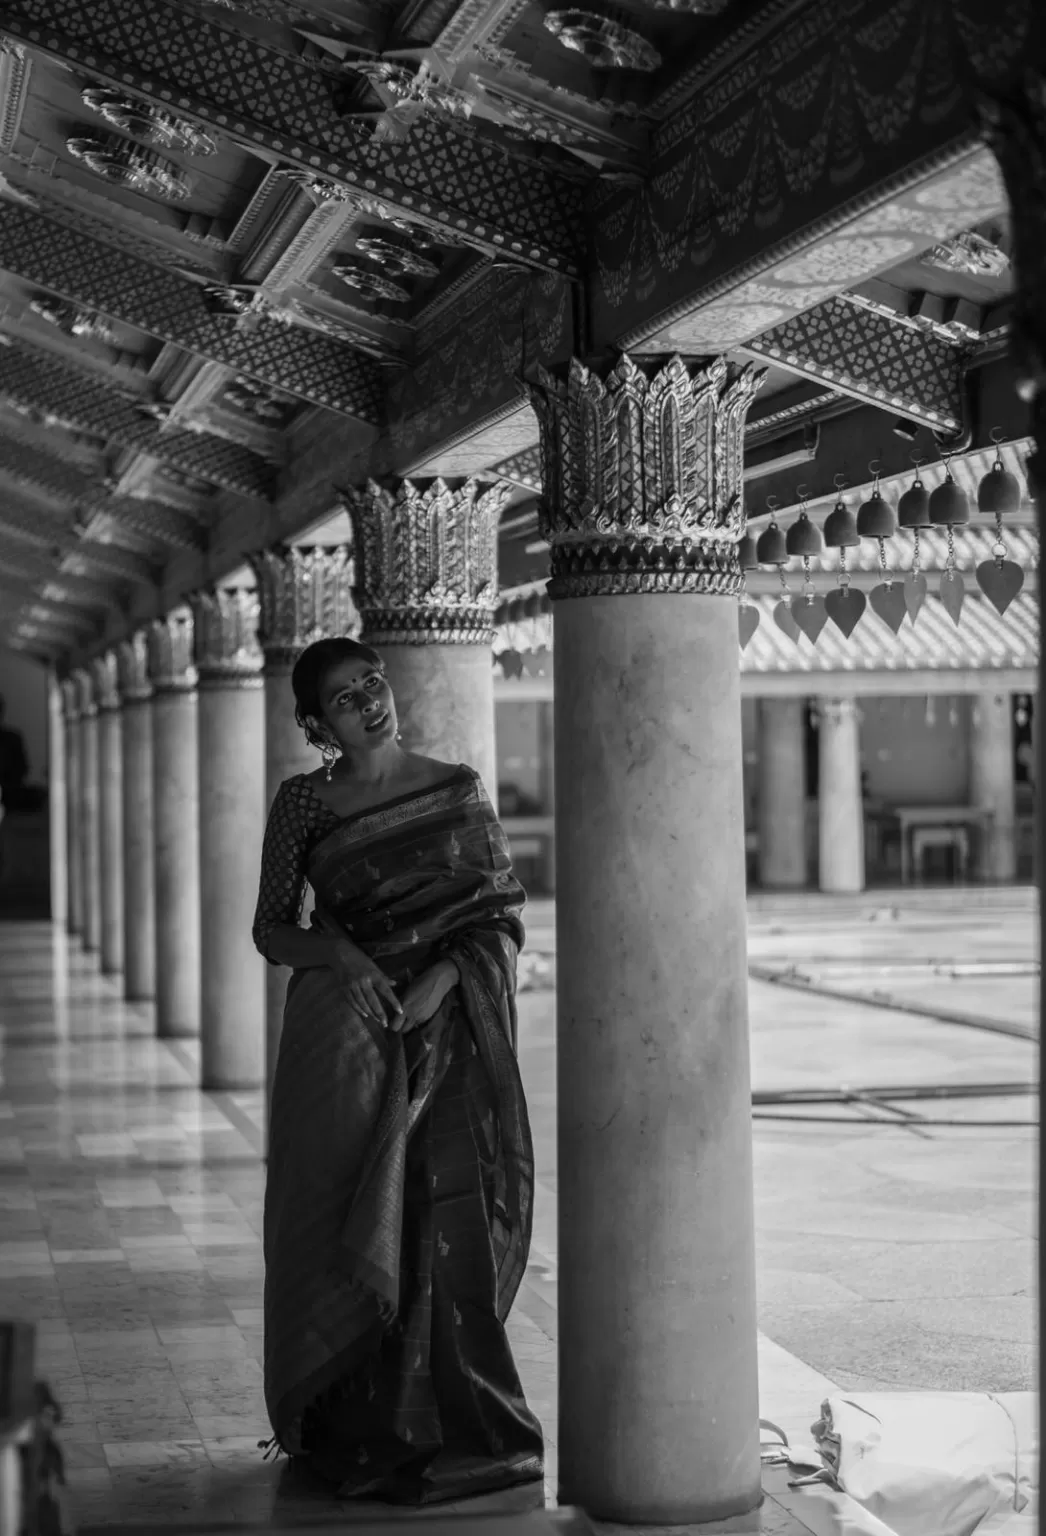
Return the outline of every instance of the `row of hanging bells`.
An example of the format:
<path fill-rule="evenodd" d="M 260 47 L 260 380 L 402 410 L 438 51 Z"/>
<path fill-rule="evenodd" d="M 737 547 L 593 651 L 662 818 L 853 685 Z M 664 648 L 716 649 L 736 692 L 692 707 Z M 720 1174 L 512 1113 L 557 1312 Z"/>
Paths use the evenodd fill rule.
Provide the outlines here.
<path fill-rule="evenodd" d="M 841 495 L 824 522 L 823 533 L 809 517 L 801 487 L 799 515 L 786 531 L 777 524 L 772 505 L 770 522 L 758 537 L 746 532 L 738 545 L 742 572 L 760 567 L 777 567 L 783 595 L 773 611 L 776 625 L 796 643 L 802 632 L 814 643 L 830 618 L 848 639 L 869 605 L 896 635 L 906 616 L 914 623 L 928 595 L 927 579 L 921 569 L 920 532 L 939 528 L 947 533 L 948 552 L 938 588 L 939 599 L 957 625 L 965 597 L 965 583 L 956 565 L 954 530 L 970 523 L 968 494 L 956 483 L 947 460 L 944 480 L 931 493 L 920 478 L 917 460 L 915 481 L 899 498 L 896 510 L 882 494 L 878 468 L 869 465 L 874 477 L 870 493 L 855 514 L 842 497 L 842 477 L 836 479 Z M 1004 466 L 996 439 L 996 459 L 978 486 L 978 511 L 994 516 L 997 534 L 991 558 L 977 566 L 976 577 L 980 589 L 1001 615 L 1021 590 L 1025 574 L 1008 556 L 1001 519 L 1021 509 L 1023 487 Z M 878 541 L 881 582 L 867 595 L 852 584 L 845 552 L 870 538 Z M 839 551 L 838 586 L 822 599 L 814 590 L 810 562 L 823 554 L 825 546 Z M 913 535 L 913 561 L 903 576 L 888 569 L 884 543 L 902 528 Z M 743 650 L 760 623 L 760 613 L 742 594 L 738 629 Z M 803 562 L 803 592 L 792 597 L 784 573 L 785 564 L 797 557 Z"/>

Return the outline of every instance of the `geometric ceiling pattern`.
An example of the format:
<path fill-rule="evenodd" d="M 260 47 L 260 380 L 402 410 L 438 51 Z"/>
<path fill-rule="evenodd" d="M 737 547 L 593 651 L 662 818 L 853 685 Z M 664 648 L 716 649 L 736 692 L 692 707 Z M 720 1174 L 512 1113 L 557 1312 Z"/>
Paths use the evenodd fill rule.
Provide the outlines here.
<path fill-rule="evenodd" d="M 503 467 L 519 502 L 540 490 L 527 385 L 538 366 L 605 357 L 628 337 L 652 353 L 677 330 L 685 355 L 756 355 L 767 367 L 750 454 L 815 481 L 872 458 L 897 423 L 949 442 L 998 421 L 991 394 L 969 384 L 1000 335 L 1013 286 L 997 176 L 973 164 L 973 79 L 1013 68 L 1034 0 L 946 0 L 936 9 L 898 0 L 887 11 L 866 0 L 628 0 L 578 9 L 566 28 L 543 0 L 3 0 L 0 39 L 0 640 L 50 657 L 89 654 L 112 607 L 148 611 L 178 584 L 237 570 L 260 538 L 293 537 L 338 505 L 340 487 L 434 463 L 446 474 Z M 963 229 L 990 250 L 988 268 L 926 267 L 920 254 Z M 967 414 L 970 395 L 992 405 L 992 423 Z M 768 279 L 768 253 L 801 277 Z M 731 305 L 764 317 L 737 333 Z M 841 244 L 864 253 L 859 269 L 836 261 Z M 823 432 L 841 463 L 816 462 Z M 516 506 L 516 543 L 534 544 Z"/>
<path fill-rule="evenodd" d="M 208 311 L 201 286 L 88 237 L 24 207 L 0 203 L 0 267 L 50 291 L 202 356 L 224 364 L 298 397 L 375 423 L 381 419 L 381 374 L 375 363 L 339 342 L 263 318 L 249 333 L 237 329 L 235 317 L 220 317 Z"/>

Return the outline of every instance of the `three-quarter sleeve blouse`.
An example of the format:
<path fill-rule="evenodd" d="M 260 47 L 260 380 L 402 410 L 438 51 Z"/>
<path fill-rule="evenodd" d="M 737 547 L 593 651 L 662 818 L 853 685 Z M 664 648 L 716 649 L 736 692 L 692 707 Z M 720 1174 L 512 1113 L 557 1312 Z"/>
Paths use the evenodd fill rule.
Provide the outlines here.
<path fill-rule="evenodd" d="M 336 819 L 313 791 L 305 776 L 299 775 L 281 782 L 270 810 L 263 843 L 260 885 L 252 932 L 253 940 L 260 953 L 272 963 L 267 947 L 271 930 L 281 924 L 300 924 L 307 884 L 307 862 L 312 847 Z"/>

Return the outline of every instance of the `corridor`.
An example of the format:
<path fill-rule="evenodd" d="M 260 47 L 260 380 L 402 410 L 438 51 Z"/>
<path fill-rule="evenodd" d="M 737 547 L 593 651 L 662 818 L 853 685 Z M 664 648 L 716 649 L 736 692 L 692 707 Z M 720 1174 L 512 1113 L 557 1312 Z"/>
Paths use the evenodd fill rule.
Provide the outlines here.
<path fill-rule="evenodd" d="M 262 1094 L 198 1091 L 198 1043 L 155 1040 L 150 1005 L 127 1005 L 81 950 L 43 924 L 0 925 L 0 1132 L 0 1314 L 38 1320 L 40 1370 L 63 1407 L 62 1441 L 82 1523 L 333 1520 L 345 1515 L 321 1489 L 301 1483 L 283 1458 L 265 1464 L 256 1443 L 270 1434 L 261 1399 Z M 1034 1099 L 1019 1094 L 910 1104 L 899 1115 L 868 1104 L 756 1105 L 755 1148 L 762 1413 L 804 1442 L 825 1393 L 840 1389 L 1020 1390 L 1032 1386 L 1034 1187 Z M 1034 1017 L 1034 911 L 1031 892 L 1010 891 L 891 904 L 771 900 L 751 909 L 753 1079 L 756 1093 L 859 1085 L 1032 1083 L 1035 1048 L 1020 1032 Z M 538 1153 L 538 1198 L 531 1262 L 510 1324 L 525 1388 L 548 1433 L 547 1502 L 555 1504 L 556 1168 L 552 904 L 538 901 L 529 908 L 532 989 L 521 993 L 521 1055 Z M 774 1488 L 755 1531 L 820 1531 L 818 1498 Z M 897 1125 L 912 1110 L 964 1126 Z M 982 1022 L 984 1029 L 931 1017 L 933 1010 Z M 889 1006 L 859 1001 L 887 991 Z M 811 987 L 848 992 L 846 1001 Z"/>

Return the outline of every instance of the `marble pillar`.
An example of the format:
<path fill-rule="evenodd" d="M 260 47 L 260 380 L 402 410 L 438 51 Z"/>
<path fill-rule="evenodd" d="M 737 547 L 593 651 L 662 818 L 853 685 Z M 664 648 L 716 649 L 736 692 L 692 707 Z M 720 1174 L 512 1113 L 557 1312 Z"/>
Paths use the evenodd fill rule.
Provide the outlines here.
<path fill-rule="evenodd" d="M 150 680 L 155 694 L 152 702 L 156 1017 L 157 1033 L 164 1038 L 189 1037 L 200 1034 L 200 967 L 199 802 L 197 768 L 198 712 L 191 615 L 179 610 L 150 626 L 147 637 Z"/>
<path fill-rule="evenodd" d="M 47 772 L 49 831 L 49 909 L 52 923 L 65 928 L 69 921 L 69 899 L 68 832 L 66 726 L 61 685 L 52 671 L 48 680 L 48 768 Z"/>
<path fill-rule="evenodd" d="M 720 1521 L 756 1508 L 761 1498 L 759 1446 L 738 611 L 742 425 L 758 376 L 719 360 L 703 368 L 674 359 L 661 370 L 624 358 L 606 375 L 572 363 L 567 377 L 544 375 L 532 394 L 541 425 L 544 495 L 540 526 L 551 547 L 555 635 L 559 1305 L 559 1498 L 606 1522 L 658 1526 Z"/>
<path fill-rule="evenodd" d="M 970 734 L 970 801 L 976 807 L 990 813 L 990 820 L 976 838 L 973 867 L 976 878 L 987 883 L 1009 883 L 1015 881 L 1017 869 L 1015 757 L 1012 696 L 1008 693 L 989 689 L 978 693 L 972 701 Z"/>
<path fill-rule="evenodd" d="M 201 1087 L 212 1090 L 261 1087 L 265 1080 L 264 962 L 253 944 L 252 933 L 265 814 L 265 727 L 262 658 L 257 639 L 258 600 L 253 590 L 215 589 L 192 595 L 198 690 L 198 768 L 201 947 Z"/>
<path fill-rule="evenodd" d="M 497 565 L 497 524 L 509 490 L 505 484 L 481 485 L 475 481 L 373 482 L 346 494 L 356 536 L 357 578 L 356 599 L 362 618 L 362 638 L 381 652 L 395 699 L 403 747 L 453 763 L 466 762 L 478 771 L 494 804 L 497 796 L 492 647 Z"/>
<path fill-rule="evenodd" d="M 83 909 L 81 938 L 84 949 L 94 954 L 101 948 L 101 888 L 99 798 L 99 753 L 97 707 L 91 678 L 88 672 L 81 670 L 75 674 L 78 687 L 79 785 L 77 816 Z"/>
<path fill-rule="evenodd" d="M 819 884 L 821 891 L 831 893 L 856 893 L 865 889 L 865 854 L 858 704 L 854 697 L 819 700 Z"/>
<path fill-rule="evenodd" d="M 806 736 L 805 701 L 801 696 L 758 699 L 758 820 L 760 885 L 767 890 L 799 889 L 806 885 Z"/>
<path fill-rule="evenodd" d="M 308 743 L 295 718 L 295 704 L 290 680 L 295 660 L 306 646 L 322 638 L 343 635 L 358 637 L 359 617 L 352 600 L 353 564 L 347 546 L 275 547 L 251 555 L 250 562 L 257 580 L 259 607 L 258 634 L 264 655 L 265 731 L 265 806 L 271 806 L 280 784 L 287 778 L 314 770 L 320 763 L 319 754 Z M 279 1048 L 289 971 L 279 965 L 265 964 L 266 1082 L 269 1093 Z M 307 894 L 303 922 L 311 909 L 311 891 Z M 256 869 L 253 886 L 256 893 L 259 873 Z"/>
<path fill-rule="evenodd" d="M 119 686 L 122 703 L 122 815 L 124 907 L 124 995 L 128 1001 L 152 1001 L 156 995 L 156 950 L 153 788 L 153 694 L 148 672 L 148 659 L 145 633 L 138 632 L 120 646 L 118 653 Z"/>
<path fill-rule="evenodd" d="M 66 804 L 65 842 L 67 875 L 67 927 L 70 934 L 81 937 L 83 931 L 83 894 L 79 823 L 81 800 L 81 771 L 79 717 L 79 690 L 75 679 L 68 677 L 62 679 L 60 686 L 63 706 Z"/>
<path fill-rule="evenodd" d="M 124 953 L 123 828 L 122 805 L 122 723 L 115 654 L 110 651 L 92 663 L 91 669 L 98 709 L 100 885 L 101 908 L 100 933 L 101 969 L 106 975 L 122 973 Z"/>

